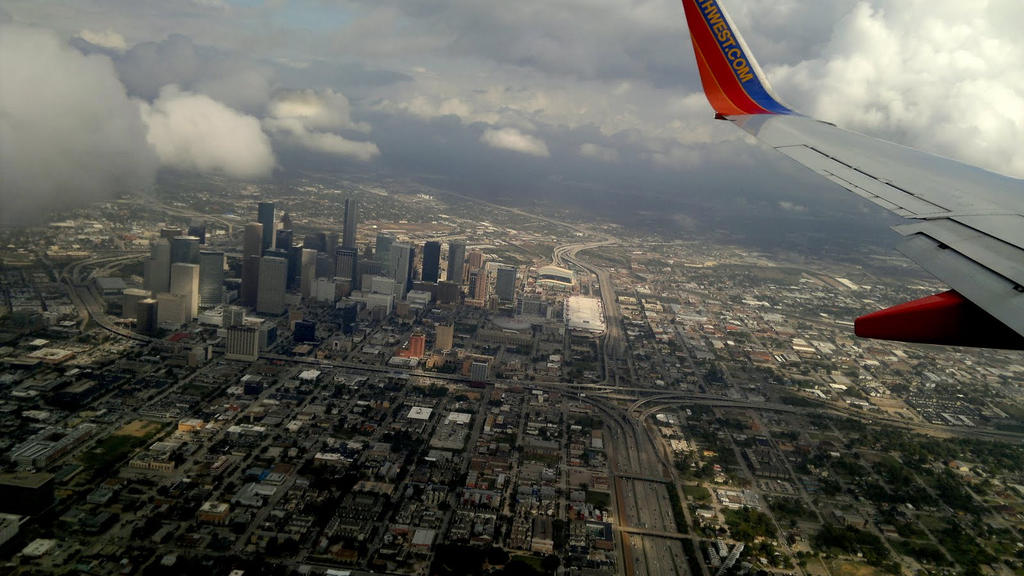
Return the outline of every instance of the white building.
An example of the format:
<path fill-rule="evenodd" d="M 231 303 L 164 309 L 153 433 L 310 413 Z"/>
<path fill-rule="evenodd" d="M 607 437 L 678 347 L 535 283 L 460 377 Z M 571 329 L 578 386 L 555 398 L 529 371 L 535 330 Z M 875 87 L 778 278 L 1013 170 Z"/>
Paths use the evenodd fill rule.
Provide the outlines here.
<path fill-rule="evenodd" d="M 564 310 L 565 321 L 567 329 L 588 332 L 595 335 L 604 334 L 606 329 L 602 303 L 600 299 L 580 296 L 572 296 L 565 299 Z"/>

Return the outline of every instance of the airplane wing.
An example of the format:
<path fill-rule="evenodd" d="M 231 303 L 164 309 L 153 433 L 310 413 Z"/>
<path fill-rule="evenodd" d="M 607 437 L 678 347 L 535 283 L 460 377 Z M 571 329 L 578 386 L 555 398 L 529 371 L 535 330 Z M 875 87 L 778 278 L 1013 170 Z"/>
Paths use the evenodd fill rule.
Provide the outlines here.
<path fill-rule="evenodd" d="M 859 317 L 854 330 L 861 337 L 938 344 L 1016 349 L 1024 349 L 1024 182 L 844 129 L 796 113 L 779 100 L 718 0 L 682 0 L 704 91 L 718 119 L 730 121 L 778 151 L 841 186 L 905 218 L 906 223 L 893 228 L 903 237 L 899 250 L 953 289 L 947 292 Z"/>

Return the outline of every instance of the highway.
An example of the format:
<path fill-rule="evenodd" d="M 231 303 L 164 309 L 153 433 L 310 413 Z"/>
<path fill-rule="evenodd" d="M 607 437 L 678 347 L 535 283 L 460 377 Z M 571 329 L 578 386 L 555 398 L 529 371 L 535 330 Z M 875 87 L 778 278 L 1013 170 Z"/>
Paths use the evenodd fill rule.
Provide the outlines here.
<path fill-rule="evenodd" d="M 640 428 L 617 407 L 601 399 L 588 397 L 583 399 L 604 414 L 605 445 L 609 460 L 610 481 L 618 550 L 622 559 L 620 573 L 629 576 L 655 576 L 671 574 L 688 575 L 688 568 L 681 541 L 685 537 L 676 525 L 668 493 L 669 485 L 661 474 L 663 467 L 648 438 L 642 437 Z"/>

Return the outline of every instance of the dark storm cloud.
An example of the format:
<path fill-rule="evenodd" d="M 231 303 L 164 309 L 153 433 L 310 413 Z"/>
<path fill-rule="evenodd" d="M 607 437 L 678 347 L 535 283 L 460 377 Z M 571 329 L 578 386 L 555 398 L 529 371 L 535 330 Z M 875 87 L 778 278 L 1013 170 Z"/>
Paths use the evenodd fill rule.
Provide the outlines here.
<path fill-rule="evenodd" d="M 196 44 L 189 36 L 173 34 L 158 42 L 144 42 L 136 45 L 123 54 L 114 57 L 118 72 L 130 95 L 152 101 L 158 97 L 162 88 L 172 84 L 184 89 L 203 93 L 234 108 L 251 113 L 259 112 L 270 99 L 273 67 L 239 53 Z"/>
<path fill-rule="evenodd" d="M 476 58 L 571 78 L 617 80 L 641 80 L 657 86 L 676 86 L 692 84 L 694 66 L 687 54 L 689 40 L 677 4 L 650 1 L 614 2 L 606 0 L 586 3 L 556 3 L 539 0 L 530 0 L 496 5 L 468 0 L 429 0 L 425 2 L 367 2 L 362 5 L 377 11 L 397 10 L 402 16 L 388 21 L 393 27 L 375 39 L 358 38 L 361 43 L 403 42 L 400 32 L 408 37 L 405 41 L 432 45 L 448 58 Z M 361 48 L 341 40 L 342 45 L 357 51 Z"/>

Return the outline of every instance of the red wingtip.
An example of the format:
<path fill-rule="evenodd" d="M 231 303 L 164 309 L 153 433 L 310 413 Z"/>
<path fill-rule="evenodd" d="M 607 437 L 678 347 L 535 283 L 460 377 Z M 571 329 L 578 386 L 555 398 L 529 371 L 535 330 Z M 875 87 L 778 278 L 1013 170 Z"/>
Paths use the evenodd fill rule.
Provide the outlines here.
<path fill-rule="evenodd" d="M 860 337 L 907 342 L 987 348 L 1024 349 L 1024 338 L 976 305 L 953 290 L 905 303 L 857 318 L 855 322 L 855 334 Z"/>

